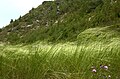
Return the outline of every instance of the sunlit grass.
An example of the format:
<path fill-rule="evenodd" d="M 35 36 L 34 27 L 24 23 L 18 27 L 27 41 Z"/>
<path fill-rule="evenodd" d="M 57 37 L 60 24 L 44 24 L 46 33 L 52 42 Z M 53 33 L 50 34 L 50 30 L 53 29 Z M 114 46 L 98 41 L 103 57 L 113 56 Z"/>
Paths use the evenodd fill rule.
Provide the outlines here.
<path fill-rule="evenodd" d="M 119 62 L 120 58 L 120 42 L 114 43 L 116 42 L 113 42 L 109 44 L 104 44 L 99 42 L 95 42 L 90 44 L 84 45 L 78 45 L 74 43 L 54 44 L 49 44 L 41 43 L 37 44 L 37 43 L 29 45 L 24 46 L 20 45 L 15 46 L 7 45 L 6 46 L 2 45 L 1 45 L 0 49 L 1 53 L 0 60 L 0 78 L 3 79 L 98 79 L 96 78 L 103 79 L 101 75 L 106 76 L 110 75 L 111 77 L 111 79 L 119 79 L 119 72 L 120 66 Z M 110 65 L 108 70 L 106 71 L 101 70 L 100 68 L 100 64 L 107 65 L 107 66 Z M 94 74 L 91 69 L 92 66 L 95 66 L 97 72 Z"/>

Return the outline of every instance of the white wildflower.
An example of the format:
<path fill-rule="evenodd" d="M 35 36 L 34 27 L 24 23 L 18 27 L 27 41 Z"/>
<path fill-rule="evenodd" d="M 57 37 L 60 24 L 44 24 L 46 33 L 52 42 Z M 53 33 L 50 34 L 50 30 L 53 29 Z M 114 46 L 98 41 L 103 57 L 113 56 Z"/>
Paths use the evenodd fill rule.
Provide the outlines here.
<path fill-rule="evenodd" d="M 104 69 L 107 70 L 108 70 L 108 66 L 104 66 Z"/>
<path fill-rule="evenodd" d="M 111 78 L 111 75 L 108 75 L 108 78 Z"/>
<path fill-rule="evenodd" d="M 98 71 L 95 69 L 93 69 L 92 72 L 96 73 Z"/>

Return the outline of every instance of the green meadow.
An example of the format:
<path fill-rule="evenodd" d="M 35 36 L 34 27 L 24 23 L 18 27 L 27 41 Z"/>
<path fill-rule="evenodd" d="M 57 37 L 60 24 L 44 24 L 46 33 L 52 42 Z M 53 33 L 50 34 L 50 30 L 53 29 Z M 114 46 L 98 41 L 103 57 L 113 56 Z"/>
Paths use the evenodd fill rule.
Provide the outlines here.
<path fill-rule="evenodd" d="M 51 43 L 42 42 L 38 42 L 28 45 L 12 45 L 0 44 L 0 78 L 3 79 L 109 79 L 108 76 L 110 75 L 111 77 L 110 79 L 118 79 L 120 78 L 120 69 L 119 71 L 120 65 L 119 61 L 120 59 L 120 40 L 118 39 L 112 39 L 115 41 L 108 43 L 99 42 L 85 43 L 81 43 L 79 44 L 75 42 L 70 42 L 53 44 Z M 108 69 L 106 70 L 100 68 L 100 64 L 108 66 Z M 91 68 L 93 66 L 94 66 L 96 70 L 96 72 L 94 73 Z"/>
<path fill-rule="evenodd" d="M 21 17 L 21 16 L 16 20 L 11 20 L 9 25 L 0 29 L 0 79 L 120 79 L 120 0 L 60 0 L 59 4 L 55 1 L 45 1 L 40 5 L 36 8 L 32 8 L 28 13 Z"/>

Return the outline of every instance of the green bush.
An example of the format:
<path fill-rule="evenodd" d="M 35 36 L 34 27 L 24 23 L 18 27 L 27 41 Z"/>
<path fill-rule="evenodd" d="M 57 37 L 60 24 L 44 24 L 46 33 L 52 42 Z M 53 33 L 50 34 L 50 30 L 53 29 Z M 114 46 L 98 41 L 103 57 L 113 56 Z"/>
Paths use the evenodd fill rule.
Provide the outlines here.
<path fill-rule="evenodd" d="M 20 38 L 17 33 L 10 33 L 7 37 L 7 41 L 9 41 L 11 43 L 19 43 Z"/>
<path fill-rule="evenodd" d="M 2 28 L 0 28 L 0 32 L 2 32 Z"/>

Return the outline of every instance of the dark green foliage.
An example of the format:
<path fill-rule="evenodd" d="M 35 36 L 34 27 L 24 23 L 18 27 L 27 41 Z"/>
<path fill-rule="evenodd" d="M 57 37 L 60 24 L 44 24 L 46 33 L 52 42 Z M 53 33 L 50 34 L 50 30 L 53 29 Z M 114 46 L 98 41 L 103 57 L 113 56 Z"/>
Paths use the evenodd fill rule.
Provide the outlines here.
<path fill-rule="evenodd" d="M 10 23 L 14 22 L 13 21 L 13 19 L 11 19 Z"/>
<path fill-rule="evenodd" d="M 10 33 L 7 37 L 7 41 L 9 41 L 11 43 L 18 43 L 19 41 L 18 40 L 20 39 L 17 33 Z"/>
<path fill-rule="evenodd" d="M 13 24 L 14 27 L 16 27 L 19 23 L 18 19 L 17 21 L 16 19 Z"/>
<path fill-rule="evenodd" d="M 20 14 L 19 20 L 22 18 Z"/>
<path fill-rule="evenodd" d="M 2 29 L 0 27 L 0 32 L 2 32 Z"/>

